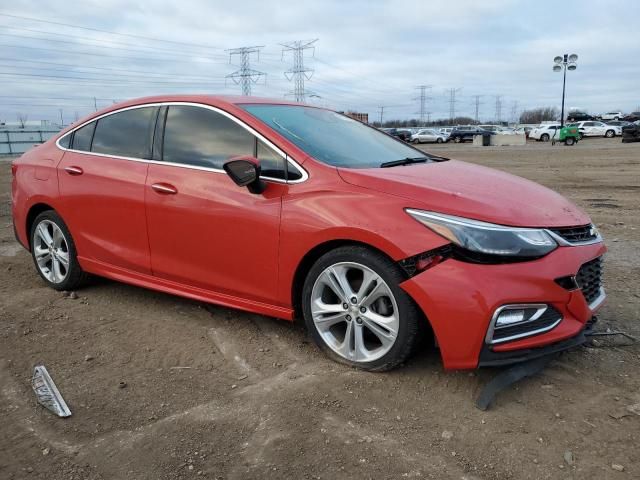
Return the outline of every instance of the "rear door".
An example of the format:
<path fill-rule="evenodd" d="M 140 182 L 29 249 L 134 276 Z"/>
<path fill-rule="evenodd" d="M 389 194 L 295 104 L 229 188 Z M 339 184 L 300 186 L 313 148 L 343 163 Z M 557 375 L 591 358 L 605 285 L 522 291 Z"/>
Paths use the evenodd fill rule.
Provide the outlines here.
<path fill-rule="evenodd" d="M 158 109 L 150 106 L 132 108 L 104 116 L 74 131 L 71 137 L 69 147 L 58 166 L 58 175 L 61 200 L 60 212 L 71 230 L 81 262 L 85 260 L 101 262 L 117 267 L 144 273 L 150 273 L 150 261 L 145 212 L 144 193 L 153 127 Z"/>
<path fill-rule="evenodd" d="M 209 107 L 177 104 L 169 106 L 166 115 L 161 162 L 150 165 L 146 188 L 147 215 L 152 269 L 155 276 L 175 282 L 224 294 L 262 301 L 272 302 L 276 295 L 278 272 L 278 254 L 281 199 L 288 187 L 285 181 L 285 159 L 227 114 Z M 223 165 L 231 156 L 257 155 L 261 162 L 263 177 L 269 177 L 265 191 L 260 194 L 252 194 L 245 188 L 238 187 L 222 170 Z"/>

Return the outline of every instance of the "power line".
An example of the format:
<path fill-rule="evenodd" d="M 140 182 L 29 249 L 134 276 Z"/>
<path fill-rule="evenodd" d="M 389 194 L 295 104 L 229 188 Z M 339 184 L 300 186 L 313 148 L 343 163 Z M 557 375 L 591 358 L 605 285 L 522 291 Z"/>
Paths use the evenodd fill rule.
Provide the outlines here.
<path fill-rule="evenodd" d="M 501 121 L 502 115 L 502 101 L 503 95 L 495 95 L 495 118 L 498 123 L 502 122 Z"/>
<path fill-rule="evenodd" d="M 193 43 L 182 42 L 138 35 L 117 32 L 89 27 L 71 24 L 55 21 L 15 15 L 0 13 L 0 16 L 29 21 L 37 22 L 54 25 L 63 26 L 85 30 L 132 38 L 142 39 L 156 42 L 160 42 L 178 45 L 220 50 L 220 48 L 212 46 Z"/>
<path fill-rule="evenodd" d="M 456 98 L 457 93 L 462 90 L 462 86 L 458 88 L 451 88 L 445 91 L 445 95 L 449 95 L 449 112 L 450 122 L 453 123 L 455 116 L 455 105 L 457 101 Z"/>
<path fill-rule="evenodd" d="M 85 46 L 91 48 L 103 48 L 106 46 L 111 50 L 116 50 L 123 51 L 146 54 L 161 53 L 176 57 L 184 57 L 185 53 L 174 50 L 159 49 L 154 47 L 140 46 L 140 48 L 129 48 L 114 46 L 107 42 L 94 41 L 94 43 L 88 43 L 87 41 L 81 42 L 42 37 L 4 33 L 0 33 L 0 36 L 21 38 L 32 40 L 37 40 L 79 46 Z M 213 56 L 210 54 L 203 54 L 195 52 L 192 55 L 200 56 L 208 58 Z M 218 58 L 224 58 L 220 55 L 214 55 Z M 84 37 L 75 37 L 79 39 Z"/>
<path fill-rule="evenodd" d="M 419 112 L 420 118 L 421 123 L 424 124 L 426 113 L 426 102 L 432 98 L 426 95 L 426 90 L 433 87 L 430 85 L 420 85 L 415 87 L 415 88 L 420 90 L 420 96 L 416 98 L 420 100 L 420 108 Z"/>
<path fill-rule="evenodd" d="M 475 117 L 475 122 L 479 124 L 479 106 L 483 103 L 479 100 L 485 95 L 474 95 Z"/>
<path fill-rule="evenodd" d="M 140 61 L 149 61 L 147 60 L 167 62 L 167 58 L 153 57 L 136 57 L 121 55 L 110 55 L 101 53 L 73 50 L 61 52 L 64 53 L 68 53 L 76 55 L 86 55 L 94 57 L 95 56 L 124 59 Z M 0 44 L 0 47 L 19 48 L 23 49 L 47 51 L 61 53 L 60 49 L 18 45 L 4 44 Z M 192 60 L 176 58 L 169 61 L 172 61 L 170 62 L 193 63 Z M 209 62 L 219 64 L 222 62 Z"/>
<path fill-rule="evenodd" d="M 248 96 L 251 95 L 251 85 L 257 83 L 261 77 L 266 77 L 266 73 L 251 69 L 250 64 L 250 58 L 251 54 L 257 54 L 259 59 L 259 54 L 260 50 L 264 46 L 254 46 L 250 47 L 241 47 L 227 50 L 229 53 L 229 59 L 230 63 L 234 55 L 240 55 L 240 69 L 226 76 L 227 78 L 231 78 L 236 84 L 240 84 L 242 89 L 242 95 Z"/>
<path fill-rule="evenodd" d="M 308 49 L 315 51 L 314 43 L 318 41 L 318 39 L 312 40 L 303 40 L 290 42 L 281 44 L 283 48 L 282 53 L 282 57 L 287 52 L 293 52 L 293 67 L 285 72 L 285 77 L 290 81 L 294 80 L 294 89 L 292 93 L 297 102 L 304 102 L 306 94 L 305 91 L 305 79 L 310 80 L 313 74 L 313 70 L 304 67 L 304 51 Z"/>

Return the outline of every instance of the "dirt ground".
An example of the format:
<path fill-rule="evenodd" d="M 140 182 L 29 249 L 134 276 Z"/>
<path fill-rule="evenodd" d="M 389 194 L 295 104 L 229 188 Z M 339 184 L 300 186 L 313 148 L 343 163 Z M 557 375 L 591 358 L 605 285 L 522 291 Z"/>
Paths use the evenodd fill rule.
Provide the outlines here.
<path fill-rule="evenodd" d="M 389 373 L 366 373 L 335 364 L 324 357 L 299 327 L 282 321 L 208 305 L 105 280 L 95 280 L 72 300 L 46 287 L 36 273 L 29 254 L 15 243 L 10 222 L 10 162 L 0 160 L 0 478 L 95 479 L 257 478 L 334 479 L 339 478 L 536 479 L 640 479 L 640 347 L 605 339 L 561 356 L 542 373 L 503 392 L 486 413 L 473 407 L 480 389 L 498 371 L 445 372 L 435 352 L 423 352 L 402 367 Z M 640 144 L 621 144 L 619 139 L 586 140 L 573 147 L 531 143 L 524 147 L 422 146 L 428 151 L 502 169 L 539 182 L 563 193 L 589 212 L 611 248 L 606 260 L 606 283 L 609 299 L 600 316 L 599 329 L 620 329 L 640 338 L 639 310 L 640 234 Z M 45 363 L 74 414 L 61 420 L 36 405 L 30 383 L 32 368 Z"/>

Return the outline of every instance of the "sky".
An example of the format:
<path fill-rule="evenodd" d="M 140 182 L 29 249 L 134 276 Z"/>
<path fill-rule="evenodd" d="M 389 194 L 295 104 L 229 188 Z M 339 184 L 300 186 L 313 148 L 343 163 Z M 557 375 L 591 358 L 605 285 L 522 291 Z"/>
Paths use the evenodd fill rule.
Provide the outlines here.
<path fill-rule="evenodd" d="M 479 116 L 481 121 L 496 120 L 496 96 L 500 100 L 501 120 L 511 121 L 525 109 L 546 106 L 561 107 L 562 75 L 552 71 L 554 56 L 576 52 L 578 69 L 567 73 L 567 107 L 597 113 L 640 109 L 640 43 L 637 39 L 640 2 L 580 1 L 429 0 L 395 1 L 325 0 L 321 1 L 195 0 L 170 1 L 88 0 L 79 2 L 67 0 L 6 0 L 0 7 L 0 121 L 16 121 L 18 114 L 31 120 L 50 119 L 69 123 L 98 109 L 126 99 L 166 93 L 240 94 L 242 89 L 227 76 L 238 69 L 238 56 L 230 57 L 228 49 L 261 45 L 260 53 L 250 56 L 251 68 L 265 73 L 251 89 L 254 96 L 284 98 L 294 87 L 283 73 L 294 65 L 291 52 L 283 52 L 282 44 L 298 40 L 318 40 L 304 52 L 304 64 L 311 78 L 305 82 L 308 103 L 335 109 L 369 113 L 370 120 L 380 120 L 380 107 L 384 107 L 384 120 L 418 118 L 420 109 L 418 85 L 428 85 L 425 111 L 431 119 L 450 117 L 450 89 L 456 89 L 455 115 L 475 116 L 475 95 L 480 95 Z"/>

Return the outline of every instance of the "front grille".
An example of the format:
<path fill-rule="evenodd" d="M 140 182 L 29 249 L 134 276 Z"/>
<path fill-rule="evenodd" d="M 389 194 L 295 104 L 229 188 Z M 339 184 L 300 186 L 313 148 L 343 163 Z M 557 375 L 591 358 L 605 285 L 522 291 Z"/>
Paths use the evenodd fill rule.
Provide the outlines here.
<path fill-rule="evenodd" d="M 520 337 L 529 336 L 526 334 L 543 329 L 547 329 L 563 317 L 553 306 L 549 305 L 548 304 L 547 308 L 541 316 L 536 320 L 520 324 L 516 324 L 508 327 L 496 328 L 493 333 L 492 343 L 497 343 L 507 338 L 514 337 Z"/>
<path fill-rule="evenodd" d="M 602 257 L 599 257 L 586 263 L 581 266 L 576 276 L 576 282 L 581 289 L 587 303 L 590 304 L 599 297 L 602 286 L 602 281 L 603 261 Z"/>
<path fill-rule="evenodd" d="M 597 229 L 590 224 L 589 225 L 574 227 L 550 228 L 549 230 L 562 238 L 566 241 L 573 244 L 591 241 L 598 238 Z"/>

